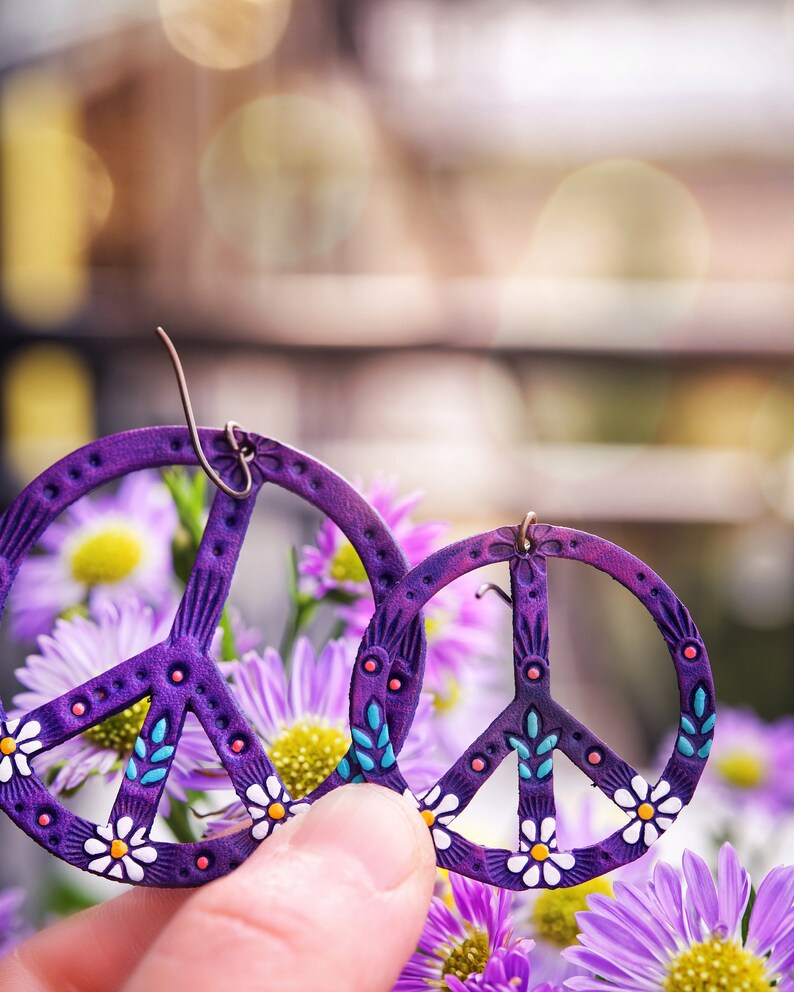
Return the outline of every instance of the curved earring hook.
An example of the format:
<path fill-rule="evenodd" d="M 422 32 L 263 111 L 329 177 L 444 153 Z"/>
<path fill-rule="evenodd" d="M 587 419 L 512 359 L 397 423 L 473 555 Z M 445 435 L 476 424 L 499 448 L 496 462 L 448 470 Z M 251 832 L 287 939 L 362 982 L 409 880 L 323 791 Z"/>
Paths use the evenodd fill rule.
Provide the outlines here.
<path fill-rule="evenodd" d="M 242 431 L 242 427 L 235 421 L 228 421 L 225 427 L 226 438 L 231 448 L 238 456 L 238 461 L 244 475 L 245 484 L 242 490 L 236 490 L 228 486 L 213 468 L 203 451 L 191 404 L 186 380 L 179 356 L 171 340 L 162 327 L 157 327 L 155 332 L 168 350 L 174 369 L 193 448 L 201 467 L 216 487 L 232 498 L 241 500 L 247 498 L 252 492 L 252 477 L 248 462 L 253 458 L 253 453 L 240 446 L 234 433 L 235 428 Z"/>

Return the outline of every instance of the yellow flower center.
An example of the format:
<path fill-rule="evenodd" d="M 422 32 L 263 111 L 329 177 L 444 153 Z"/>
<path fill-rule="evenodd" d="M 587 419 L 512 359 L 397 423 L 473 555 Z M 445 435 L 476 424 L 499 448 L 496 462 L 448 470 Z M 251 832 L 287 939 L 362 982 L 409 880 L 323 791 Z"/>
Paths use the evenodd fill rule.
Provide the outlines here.
<path fill-rule="evenodd" d="M 350 542 L 345 541 L 335 554 L 330 566 L 330 576 L 339 583 L 347 581 L 357 583 L 367 581 L 367 576 L 363 564 L 357 552 Z"/>
<path fill-rule="evenodd" d="M 128 845 L 123 840 L 117 839 L 112 842 L 110 851 L 111 855 L 114 859 L 121 859 L 128 851 Z"/>
<path fill-rule="evenodd" d="M 749 789 L 759 786 L 766 779 L 766 771 L 762 758 L 750 752 L 733 751 L 716 758 L 716 767 L 719 773 L 730 785 L 742 789 Z"/>
<path fill-rule="evenodd" d="M 445 684 L 445 692 L 440 692 L 436 691 L 434 694 L 434 708 L 437 713 L 441 713 L 449 711 L 455 708 L 460 702 L 462 695 L 461 685 L 458 679 L 448 678 Z"/>
<path fill-rule="evenodd" d="M 603 878 L 597 878 L 566 889 L 543 890 L 538 896 L 534 904 L 531 917 L 534 935 L 562 948 L 573 946 L 580 931 L 575 918 L 575 914 L 588 908 L 586 900 L 590 894 L 597 893 L 612 896 L 613 892 L 611 884 Z"/>
<path fill-rule="evenodd" d="M 297 722 L 286 728 L 269 744 L 268 752 L 282 781 L 293 799 L 300 799 L 305 797 L 334 771 L 349 747 L 349 738 L 341 727 L 328 725 L 327 721 L 316 719 Z"/>
<path fill-rule="evenodd" d="M 489 957 L 488 940 L 487 934 L 472 929 L 472 935 L 460 944 L 454 945 L 443 964 L 442 969 L 442 978 L 451 974 L 464 983 L 470 975 L 483 973 Z M 449 989 L 447 981 L 442 981 L 441 989 Z"/>
<path fill-rule="evenodd" d="M 432 827 L 435 822 L 435 815 L 430 809 L 426 809 L 421 811 L 421 815 L 428 827 Z"/>
<path fill-rule="evenodd" d="M 8 755 L 13 754 L 16 750 L 17 745 L 14 739 L 10 737 L 4 737 L 0 742 L 0 751 L 4 755 Z"/>
<path fill-rule="evenodd" d="M 649 803 L 646 802 L 641 804 L 638 809 L 638 816 L 641 820 L 646 821 L 651 820 L 655 813 L 654 807 Z"/>
<path fill-rule="evenodd" d="M 147 698 L 136 703 L 99 724 L 91 727 L 83 732 L 83 736 L 100 747 L 115 751 L 121 756 L 127 756 L 132 750 L 149 708 L 150 700 Z"/>
<path fill-rule="evenodd" d="M 267 812 L 270 817 L 275 820 L 281 820 L 285 815 L 285 807 L 279 802 L 274 802 L 268 807 Z"/>
<path fill-rule="evenodd" d="M 662 985 L 663 992 L 744 992 L 768 992 L 776 976 L 768 972 L 764 961 L 734 941 L 723 941 L 715 936 L 703 942 L 694 944 L 682 951 L 671 960 L 667 976 Z"/>
<path fill-rule="evenodd" d="M 140 563 L 143 557 L 144 549 L 141 539 L 132 528 L 119 524 L 115 524 L 97 531 L 93 529 L 88 535 L 74 544 L 69 555 L 69 563 L 72 575 L 76 581 L 89 587 L 101 584 L 114 584 L 126 579 Z"/>
<path fill-rule="evenodd" d="M 549 856 L 549 849 L 547 845 L 543 843 L 535 843 L 529 852 L 535 861 L 545 861 Z"/>

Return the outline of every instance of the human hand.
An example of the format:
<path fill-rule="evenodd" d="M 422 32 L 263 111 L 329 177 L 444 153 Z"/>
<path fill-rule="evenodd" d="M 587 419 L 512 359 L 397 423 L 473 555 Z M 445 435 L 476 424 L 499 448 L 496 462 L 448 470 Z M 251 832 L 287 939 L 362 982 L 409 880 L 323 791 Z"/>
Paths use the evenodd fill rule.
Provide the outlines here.
<path fill-rule="evenodd" d="M 0 963 L 0 992 L 254 992 L 387 992 L 414 949 L 426 916 L 434 881 L 435 859 L 428 829 L 418 814 L 397 794 L 372 784 L 340 787 L 281 828 L 236 871 L 197 890 L 136 889 L 61 922 L 24 942 Z"/>

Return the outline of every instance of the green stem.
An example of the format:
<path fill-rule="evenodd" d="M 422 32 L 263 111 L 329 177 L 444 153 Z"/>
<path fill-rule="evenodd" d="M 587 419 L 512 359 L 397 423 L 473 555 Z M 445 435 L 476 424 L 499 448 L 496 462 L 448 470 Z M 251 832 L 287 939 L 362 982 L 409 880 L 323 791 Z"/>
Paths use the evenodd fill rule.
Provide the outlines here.
<path fill-rule="evenodd" d="M 192 829 L 189 814 L 189 807 L 184 803 L 171 798 L 171 809 L 169 814 L 165 819 L 169 828 L 178 842 L 183 843 L 189 843 L 194 842 L 196 838 Z"/>

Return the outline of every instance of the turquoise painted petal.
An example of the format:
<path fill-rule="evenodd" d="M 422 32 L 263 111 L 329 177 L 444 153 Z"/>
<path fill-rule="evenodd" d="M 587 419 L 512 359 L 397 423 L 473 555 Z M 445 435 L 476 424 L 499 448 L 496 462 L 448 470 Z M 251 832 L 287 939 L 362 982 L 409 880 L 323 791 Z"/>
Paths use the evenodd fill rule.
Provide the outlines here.
<path fill-rule="evenodd" d="M 140 780 L 142 785 L 148 785 L 153 784 L 165 778 L 166 774 L 166 768 L 159 768 L 157 769 L 153 769 L 145 773 Z"/>
<path fill-rule="evenodd" d="M 696 733 L 696 729 L 693 723 L 685 716 L 681 716 L 681 725 L 683 730 L 687 733 L 693 735 Z"/>
<path fill-rule="evenodd" d="M 351 733 L 355 742 L 368 749 L 373 747 L 373 742 L 369 736 L 358 728 L 352 728 Z"/>
<path fill-rule="evenodd" d="M 536 752 L 538 755 L 542 755 L 555 747 L 558 741 L 558 736 L 554 734 L 550 734 L 544 739 L 538 747 Z"/>
<path fill-rule="evenodd" d="M 167 722 L 166 718 L 161 718 L 154 726 L 151 733 L 151 739 L 154 743 L 159 744 L 163 742 L 167 729 Z"/>
<path fill-rule="evenodd" d="M 131 757 L 127 764 L 126 771 L 125 773 L 127 778 L 131 780 L 135 780 L 137 776 L 137 768 L 134 761 Z"/>
<path fill-rule="evenodd" d="M 707 698 L 706 693 L 703 687 L 699 687 L 695 693 L 694 702 L 694 710 L 695 714 L 699 719 L 704 715 Z"/>
<path fill-rule="evenodd" d="M 354 784 L 363 783 L 366 781 L 363 775 L 357 774 L 350 782 Z"/>
<path fill-rule="evenodd" d="M 386 769 L 392 766 L 396 762 L 396 758 L 391 743 L 389 743 L 380 762 L 382 768 Z"/>
<path fill-rule="evenodd" d="M 519 739 L 510 736 L 509 741 L 512 748 L 517 751 L 517 752 L 521 760 L 526 760 L 530 757 L 530 753 L 528 749 Z"/>
<path fill-rule="evenodd" d="M 710 752 L 712 744 L 712 739 L 706 741 L 698 751 L 698 756 L 703 759 L 707 758 Z"/>
<path fill-rule="evenodd" d="M 377 730 L 380 726 L 381 721 L 378 706 L 373 702 L 367 707 L 367 718 L 369 725 L 373 730 Z"/>
<path fill-rule="evenodd" d="M 146 756 L 146 751 L 145 746 L 141 738 L 137 737 L 135 742 L 134 749 L 135 753 L 139 758 L 144 759 Z"/>
<path fill-rule="evenodd" d="M 362 768 L 368 771 L 374 769 L 374 761 L 367 755 L 356 749 L 355 752 L 357 758 Z"/>
<path fill-rule="evenodd" d="M 350 775 L 350 765 L 347 759 L 343 758 L 337 767 L 337 770 L 342 778 L 347 779 Z"/>
<path fill-rule="evenodd" d="M 383 748 L 389 740 L 389 731 L 388 724 L 384 722 L 383 729 L 382 727 L 381 733 L 378 739 L 377 745 L 379 748 Z"/>
<path fill-rule="evenodd" d="M 527 727 L 530 738 L 536 738 L 539 731 L 539 723 L 537 711 L 531 710 L 527 717 Z"/>
<path fill-rule="evenodd" d="M 522 763 L 519 763 L 519 774 L 521 778 L 526 779 L 531 779 L 532 775 L 531 771 L 528 766 Z"/>
<path fill-rule="evenodd" d="M 174 747 L 172 746 L 166 745 L 157 750 L 151 757 L 151 762 L 156 763 L 164 761 L 171 757 L 174 752 Z"/>
<path fill-rule="evenodd" d="M 701 728 L 701 733 L 705 734 L 710 732 L 714 728 L 716 719 L 716 714 L 712 714 L 703 724 Z"/>
<path fill-rule="evenodd" d="M 549 758 L 541 764 L 537 770 L 537 777 L 540 779 L 547 777 L 552 772 L 553 766 L 553 762 L 551 758 Z"/>
<path fill-rule="evenodd" d="M 677 746 L 679 752 L 687 756 L 692 756 L 694 753 L 694 748 L 687 738 L 683 736 L 679 736 Z"/>

